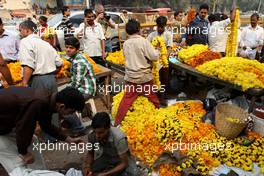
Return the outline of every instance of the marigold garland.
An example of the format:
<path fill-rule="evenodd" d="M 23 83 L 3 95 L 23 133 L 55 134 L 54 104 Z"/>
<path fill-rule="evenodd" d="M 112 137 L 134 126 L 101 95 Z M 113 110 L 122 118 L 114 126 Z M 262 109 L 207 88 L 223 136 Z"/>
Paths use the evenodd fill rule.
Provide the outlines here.
<path fill-rule="evenodd" d="M 153 84 L 157 86 L 158 88 L 159 90 L 161 85 L 161 84 L 159 76 L 159 74 L 158 61 L 153 61 L 152 64 L 152 74 Z"/>
<path fill-rule="evenodd" d="M 165 68 L 167 68 L 169 65 L 167 57 L 168 53 L 165 42 L 163 37 L 159 36 L 156 36 L 151 42 L 152 46 L 155 48 L 160 47 L 160 56 L 159 61 L 161 65 Z"/>
<path fill-rule="evenodd" d="M 229 57 L 235 57 L 237 52 L 238 40 L 239 21 L 240 19 L 240 13 L 239 9 L 236 9 L 235 12 L 235 18 L 231 25 L 231 32 L 228 36 L 227 44 L 226 49 L 226 56 Z"/>
<path fill-rule="evenodd" d="M 160 89 L 161 83 L 160 84 L 159 73 L 159 63 L 165 68 L 167 68 L 169 65 L 167 57 L 168 52 L 167 51 L 166 45 L 164 40 L 163 37 L 159 36 L 156 36 L 151 42 L 152 46 L 155 48 L 160 47 L 160 59 L 159 57 L 158 61 L 153 61 L 152 64 L 152 71 L 153 83 L 158 86 L 158 89 Z"/>

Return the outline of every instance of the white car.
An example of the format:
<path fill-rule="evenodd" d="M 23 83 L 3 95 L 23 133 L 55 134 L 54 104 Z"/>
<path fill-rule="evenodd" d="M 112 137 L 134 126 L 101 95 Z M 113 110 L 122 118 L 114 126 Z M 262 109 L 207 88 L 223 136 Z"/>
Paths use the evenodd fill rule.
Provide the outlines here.
<path fill-rule="evenodd" d="M 62 50 L 66 49 L 65 48 L 64 39 L 64 33 L 62 29 L 59 29 L 63 16 L 62 14 L 57 14 L 54 16 L 49 20 L 48 21 L 48 25 L 56 29 L 56 33 L 58 37 L 59 42 Z M 72 11 L 70 16 L 69 18 L 74 28 L 78 28 L 81 23 L 84 22 L 84 11 Z M 125 24 L 125 19 L 122 13 L 114 12 L 106 12 L 106 14 L 110 16 L 113 21 L 117 24 L 119 23 L 120 25 L 124 26 Z M 112 29 L 111 31 L 111 35 L 112 47 L 113 51 L 117 50 L 120 48 L 119 43 L 118 34 L 118 30 L 116 29 Z M 121 39 L 124 40 L 126 36 L 124 29 L 121 29 L 120 32 Z"/>

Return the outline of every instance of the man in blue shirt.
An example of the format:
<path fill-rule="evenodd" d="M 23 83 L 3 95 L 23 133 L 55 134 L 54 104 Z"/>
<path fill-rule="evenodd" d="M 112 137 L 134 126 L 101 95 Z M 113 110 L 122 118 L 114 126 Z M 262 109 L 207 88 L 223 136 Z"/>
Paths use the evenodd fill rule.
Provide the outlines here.
<path fill-rule="evenodd" d="M 194 44 L 208 44 L 208 35 L 209 31 L 208 26 L 209 26 L 209 22 L 206 18 L 208 14 L 209 8 L 210 7 L 206 4 L 202 4 L 199 9 L 199 15 L 197 15 L 193 21 L 187 26 L 186 32 L 187 33 L 183 34 L 183 38 L 182 40 L 186 42 L 186 44 L 190 46 Z"/>

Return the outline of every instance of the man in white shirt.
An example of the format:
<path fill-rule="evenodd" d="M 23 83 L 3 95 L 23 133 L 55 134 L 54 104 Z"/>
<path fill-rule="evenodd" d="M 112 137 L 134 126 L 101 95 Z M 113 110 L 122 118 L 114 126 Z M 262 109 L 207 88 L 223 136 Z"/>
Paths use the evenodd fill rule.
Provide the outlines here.
<path fill-rule="evenodd" d="M 104 33 L 102 27 L 99 23 L 94 20 L 94 14 L 92 10 L 91 9 L 87 9 L 84 11 L 85 19 L 84 23 L 80 24 L 79 29 L 77 33 L 77 38 L 82 40 L 83 46 L 83 51 L 87 54 L 98 64 L 105 66 L 105 38 Z"/>
<path fill-rule="evenodd" d="M 209 33 L 208 37 L 209 43 L 209 47 L 212 51 L 216 52 L 220 52 L 223 56 L 224 54 L 226 49 L 226 45 L 228 37 L 228 31 L 226 27 L 234 20 L 234 14 L 233 16 L 231 12 L 231 19 L 229 18 L 222 20 L 221 21 L 220 14 L 211 14 L 208 18 L 211 24 L 209 27 Z"/>
<path fill-rule="evenodd" d="M 29 20 L 26 20 L 19 25 L 20 34 L 23 39 L 21 41 L 19 51 L 19 55 L 22 67 L 23 67 L 23 73 L 22 86 L 29 86 L 36 89 L 46 91 L 52 94 L 53 93 L 57 92 L 58 88 L 55 76 L 56 66 L 60 67 L 63 63 L 56 51 L 49 43 L 41 39 L 37 34 L 38 31 L 35 23 Z M 57 140 L 45 133 L 44 134 L 46 141 L 54 142 Z M 57 114 L 54 114 L 55 124 L 57 127 L 59 122 Z"/>
<path fill-rule="evenodd" d="M 172 48 L 173 44 L 173 35 L 171 31 L 166 30 L 167 22 L 167 18 L 164 16 L 160 16 L 156 19 L 157 29 L 157 30 L 149 34 L 147 38 L 150 42 L 156 37 L 159 36 L 163 37 L 168 50 L 169 50 Z M 163 84 L 165 87 L 165 92 L 161 92 L 161 102 L 164 97 L 165 99 L 166 94 L 166 90 L 168 89 L 169 83 L 169 68 L 161 68 L 159 72 L 160 76 L 160 81 L 162 86 Z"/>
<path fill-rule="evenodd" d="M 240 43 L 240 47 L 243 49 L 239 52 L 240 56 L 252 59 L 255 59 L 256 53 L 257 51 L 261 51 L 262 45 L 263 47 L 264 37 L 264 29 L 258 25 L 259 15 L 256 13 L 255 13 L 250 17 L 251 23 L 252 24 L 244 28 L 241 34 Z"/>
<path fill-rule="evenodd" d="M 21 23 L 19 27 L 20 34 L 23 39 L 21 40 L 19 53 L 21 64 L 23 67 L 23 73 L 22 86 L 30 86 L 34 88 L 40 89 L 44 89 L 52 93 L 57 91 L 57 85 L 54 73 L 56 69 L 56 63 L 59 67 L 62 63 L 56 51 L 48 42 L 41 40 L 39 36 L 35 34 L 37 27 L 35 23 L 27 20 Z"/>
<path fill-rule="evenodd" d="M 9 62 L 12 61 L 16 61 L 18 58 L 19 41 L 18 37 L 4 29 L 4 27 L 2 19 L 0 17 L 0 52 L 2 55 L 5 61 Z"/>
<path fill-rule="evenodd" d="M 101 24 L 101 25 L 103 29 L 104 35 L 106 39 L 105 42 L 105 48 L 106 52 L 112 52 L 111 34 L 111 29 L 115 29 L 116 25 L 117 26 L 111 18 L 109 14 L 108 16 L 105 12 L 103 5 L 99 4 L 96 4 L 95 7 L 96 18 L 95 21 Z"/>
<path fill-rule="evenodd" d="M 159 36 L 163 37 L 166 44 L 167 48 L 171 48 L 173 45 L 173 35 L 170 31 L 166 30 L 167 22 L 167 18 L 165 16 L 161 16 L 157 18 L 156 21 L 157 26 L 157 30 L 149 34 L 147 38 L 150 42 L 156 37 Z"/>

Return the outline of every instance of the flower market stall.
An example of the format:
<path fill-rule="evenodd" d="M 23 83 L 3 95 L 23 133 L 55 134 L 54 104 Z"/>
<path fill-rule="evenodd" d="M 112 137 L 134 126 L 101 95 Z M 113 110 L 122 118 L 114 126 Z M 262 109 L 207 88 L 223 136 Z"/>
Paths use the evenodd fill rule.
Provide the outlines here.
<path fill-rule="evenodd" d="M 218 104 L 215 108 L 214 123 L 210 123 L 206 122 L 205 118 L 209 111 L 205 106 L 204 102 L 196 100 L 179 101 L 172 105 L 164 108 L 156 109 L 154 105 L 145 97 L 139 96 L 130 108 L 121 124 L 121 128 L 127 136 L 130 149 L 133 155 L 140 161 L 147 165 L 151 174 L 160 176 L 195 175 L 235 175 L 260 176 L 264 174 L 264 138 L 259 134 L 250 130 L 252 124 L 249 120 L 252 114 L 249 114 L 244 110 L 234 105 L 226 104 Z M 196 44 L 185 48 L 174 47 L 176 54 L 169 57 L 169 66 L 194 76 L 244 93 L 252 96 L 249 112 L 252 112 L 256 98 L 264 95 L 264 64 L 259 62 L 242 58 L 236 56 L 237 44 L 236 46 L 239 11 L 237 8 L 235 21 L 231 26 L 231 33 L 228 40 L 226 57 L 222 57 L 220 53 L 211 51 L 208 46 Z M 119 70 L 125 66 L 124 58 L 121 53 L 116 53 L 107 58 L 111 66 L 119 65 Z M 124 93 L 122 92 L 113 97 L 112 116 L 115 117 L 119 105 Z M 153 63 L 153 79 L 156 85 L 160 84 L 155 80 L 159 78 L 156 74 L 157 63 Z M 155 42 L 164 43 L 157 38 L 151 42 L 154 47 L 157 46 Z M 226 132 L 233 133 L 233 137 L 228 136 Z M 162 63 L 163 67 L 167 65 L 167 63 Z M 159 58 L 161 64 L 162 58 Z"/>
<path fill-rule="evenodd" d="M 105 78 L 104 82 L 104 86 L 101 88 L 103 99 L 107 107 L 110 109 L 111 105 L 111 98 L 110 94 L 107 89 L 111 83 L 111 79 L 112 71 L 109 69 L 100 65 L 97 65 L 87 54 L 83 54 L 92 65 L 97 79 L 101 78 Z M 63 64 L 57 72 L 56 75 L 58 87 L 63 86 L 65 87 L 70 81 L 70 67 L 71 63 L 66 59 L 66 54 L 63 52 L 59 52 L 60 56 L 63 61 Z M 8 66 L 10 70 L 11 74 L 13 80 L 16 85 L 20 85 L 20 83 L 22 80 L 22 68 L 19 61 L 14 63 L 9 63 Z"/>
<path fill-rule="evenodd" d="M 240 58 L 223 58 L 210 62 L 209 62 L 200 66 L 196 69 L 186 64 L 182 63 L 178 61 L 175 62 L 171 61 L 170 66 L 178 70 L 184 71 L 187 73 L 196 77 L 202 78 L 213 83 L 219 84 L 229 88 L 241 91 L 252 96 L 251 101 L 251 105 L 249 109 L 250 113 L 253 109 L 253 106 L 256 99 L 264 94 L 262 83 L 259 79 L 261 79 L 261 75 L 258 79 L 257 73 L 259 76 L 262 72 L 256 72 L 252 73 L 253 69 L 247 72 L 246 68 L 254 68 L 253 66 L 251 67 L 250 65 L 255 63 L 260 66 L 264 67 L 264 65 L 256 61 L 251 61 L 246 59 Z M 249 65 L 243 67 L 246 71 L 244 72 L 239 71 L 239 64 L 244 61 Z M 220 65 L 224 62 L 226 66 Z M 254 76 L 255 81 L 251 79 Z M 244 76 L 241 74 L 246 74 Z"/>
<path fill-rule="evenodd" d="M 217 167 L 222 167 L 226 166 L 240 168 L 244 174 L 249 176 L 256 167 L 258 168 L 258 175 L 261 175 L 260 171 L 264 174 L 264 154 L 263 152 L 264 138 L 253 132 L 247 132 L 245 136 L 252 141 L 246 144 L 242 137 L 238 137 L 233 139 L 229 139 L 220 135 L 214 125 L 202 122 L 202 118 L 206 112 L 203 108 L 202 102 L 198 101 L 187 101 L 179 102 L 166 108 L 156 109 L 152 103 L 146 98 L 140 96 L 133 104 L 121 125 L 121 129 L 126 133 L 132 154 L 147 165 L 154 172 L 161 176 L 168 176 L 181 175 L 189 169 L 196 171 L 201 175 L 211 175 Z M 154 166 L 159 156 L 165 152 L 172 153 L 177 152 L 181 153 L 185 158 L 177 162 L 165 163 Z M 114 118 L 119 104 L 123 95 L 123 91 L 114 97 L 112 112 Z M 238 123 L 230 118 L 231 123 Z"/>

